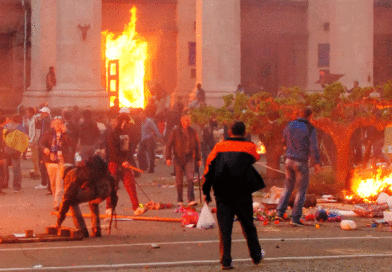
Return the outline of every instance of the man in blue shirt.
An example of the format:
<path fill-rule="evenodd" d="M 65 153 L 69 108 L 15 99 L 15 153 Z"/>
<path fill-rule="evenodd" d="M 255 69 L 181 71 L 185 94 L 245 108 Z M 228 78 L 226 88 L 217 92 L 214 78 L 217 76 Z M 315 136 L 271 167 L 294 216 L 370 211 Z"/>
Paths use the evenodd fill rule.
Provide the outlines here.
<path fill-rule="evenodd" d="M 283 217 L 288 205 L 290 197 L 294 189 L 296 181 L 298 182 L 298 192 L 296 196 L 294 206 L 292 212 L 292 219 L 291 224 L 294 226 L 304 226 L 300 220 L 302 216 L 302 209 L 305 201 L 309 180 L 309 176 L 308 161 L 310 156 L 315 162 L 315 169 L 316 173 L 321 170 L 320 161 L 320 157 L 317 145 L 316 129 L 311 125 L 309 121 L 312 115 L 312 110 L 307 107 L 300 111 L 300 117 L 289 123 L 284 130 L 283 135 L 286 147 L 286 151 L 285 170 L 286 174 L 285 185 L 285 191 L 279 201 L 277 209 L 278 215 L 277 219 L 283 221 Z"/>
<path fill-rule="evenodd" d="M 141 115 L 141 136 L 139 148 L 137 157 L 138 159 L 140 169 L 144 171 L 148 169 L 148 173 L 154 173 L 155 163 L 156 137 L 162 138 L 162 135 L 152 119 L 148 118 L 145 111 L 142 111 L 140 117 Z M 146 159 L 148 154 L 148 160 Z"/>

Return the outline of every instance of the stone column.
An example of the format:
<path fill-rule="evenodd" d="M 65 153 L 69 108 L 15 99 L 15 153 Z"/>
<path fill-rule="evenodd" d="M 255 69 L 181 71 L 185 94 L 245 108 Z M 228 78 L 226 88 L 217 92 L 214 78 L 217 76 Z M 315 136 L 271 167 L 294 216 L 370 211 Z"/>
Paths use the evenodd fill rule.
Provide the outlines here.
<path fill-rule="evenodd" d="M 50 66 L 55 66 L 56 62 L 56 0 L 31 0 L 31 7 L 32 11 L 31 20 L 31 84 L 27 91 L 24 93 L 22 102 L 24 106 L 37 106 L 48 99 L 48 94 L 46 90 L 46 74 L 48 71 Z"/>
<path fill-rule="evenodd" d="M 345 74 L 340 80 L 349 89 L 353 87 L 353 81 L 358 79 L 360 87 L 373 86 L 373 42 L 374 38 L 373 23 L 373 1 L 365 0 L 330 0 L 331 21 L 330 26 L 330 73 Z"/>
<path fill-rule="evenodd" d="M 202 84 L 203 89 L 206 91 L 206 96 L 207 104 L 218 106 L 223 105 L 222 96 L 234 92 L 241 79 L 241 50 L 240 46 L 241 40 L 240 21 L 240 0 L 196 0 L 196 52 L 197 82 Z"/>
<path fill-rule="evenodd" d="M 95 110 L 105 110 L 109 108 L 109 101 L 108 94 L 101 85 L 101 32 L 102 4 L 102 0 L 72 0 L 62 1 L 57 1 L 57 50 L 56 69 L 57 85 L 49 95 L 49 103 L 52 107 L 57 108 L 76 105 L 80 107 L 90 107 Z"/>

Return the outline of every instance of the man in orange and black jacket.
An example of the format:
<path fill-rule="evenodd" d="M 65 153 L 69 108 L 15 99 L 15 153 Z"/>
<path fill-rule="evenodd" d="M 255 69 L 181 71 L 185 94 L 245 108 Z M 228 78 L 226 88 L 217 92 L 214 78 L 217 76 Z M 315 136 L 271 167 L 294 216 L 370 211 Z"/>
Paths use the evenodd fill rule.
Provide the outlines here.
<path fill-rule="evenodd" d="M 207 163 L 204 177 L 203 192 L 207 203 L 211 202 L 210 191 L 213 188 L 217 206 L 217 217 L 219 229 L 220 241 L 220 250 L 222 269 L 233 269 L 231 264 L 232 260 L 231 253 L 231 239 L 234 216 L 236 215 L 242 226 L 247 242 L 251 257 L 254 264 L 259 264 L 263 258 L 264 252 L 261 248 L 258 239 L 257 230 L 253 222 L 253 206 L 252 193 L 265 187 L 264 183 L 259 173 L 254 169 L 253 164 L 260 158 L 255 144 L 245 140 L 245 126 L 243 122 L 235 122 L 230 131 L 232 137 L 215 145 L 207 159 Z"/>

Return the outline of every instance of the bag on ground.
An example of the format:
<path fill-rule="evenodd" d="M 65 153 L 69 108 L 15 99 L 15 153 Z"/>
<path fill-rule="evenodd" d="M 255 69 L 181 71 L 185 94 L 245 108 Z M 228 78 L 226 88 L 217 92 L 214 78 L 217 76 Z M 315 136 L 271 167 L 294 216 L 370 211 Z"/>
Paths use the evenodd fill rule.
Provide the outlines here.
<path fill-rule="evenodd" d="M 205 203 L 201 211 L 196 227 L 200 229 L 210 229 L 214 228 L 215 224 L 215 221 L 210 209 L 206 203 Z"/>

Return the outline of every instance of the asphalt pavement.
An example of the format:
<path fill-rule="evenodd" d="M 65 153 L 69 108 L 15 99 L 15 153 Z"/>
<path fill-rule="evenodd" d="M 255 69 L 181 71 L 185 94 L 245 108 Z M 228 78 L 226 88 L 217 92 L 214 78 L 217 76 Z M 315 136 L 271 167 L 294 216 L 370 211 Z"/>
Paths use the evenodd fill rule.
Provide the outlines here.
<path fill-rule="evenodd" d="M 166 222 L 165 218 L 179 219 L 181 215 L 172 209 L 150 210 L 140 216 L 147 217 L 159 217 L 163 221 L 130 220 L 117 222 L 117 229 L 114 225 L 110 236 L 104 229 L 103 237 L 97 238 L 90 237 L 81 241 L 11 244 L 0 244 L 0 271 L 155 271 L 220 271 L 218 233 L 217 227 L 211 230 L 201 230 L 194 228 L 183 227 L 177 222 Z M 266 253 L 265 259 L 261 265 L 255 267 L 251 262 L 239 222 L 234 223 L 232 251 L 234 271 L 391 271 L 390 262 L 392 256 L 391 241 L 391 227 L 385 226 L 369 227 L 373 220 L 369 218 L 350 217 L 345 219 L 352 219 L 357 223 L 358 229 L 349 231 L 342 230 L 339 223 L 321 223 L 316 229 L 316 222 L 308 222 L 306 227 L 293 227 L 287 222 L 264 225 L 258 221 L 254 221 L 258 230 L 260 242 Z M 4 189 L 5 195 L 0 195 L 0 235 L 23 234 L 26 229 L 33 229 L 35 233 L 43 233 L 47 227 L 55 223 L 56 217 L 50 214 L 53 210 L 53 197 L 46 194 L 46 190 L 34 189 L 40 182 L 28 177 L 28 171 L 32 166 L 30 161 L 23 161 L 22 165 L 24 177 L 22 183 L 22 191 L 15 195 L 12 189 Z M 143 175 L 137 179 L 139 201 L 145 204 L 150 201 L 176 204 L 176 189 L 174 185 L 174 179 L 170 174 L 173 169 L 166 166 L 162 160 L 158 160 L 155 173 Z M 133 215 L 130 200 L 124 188 L 120 186 L 117 215 Z M 352 209 L 352 205 L 322 204 L 325 208 L 348 210 Z M 68 217 L 64 223 L 64 227 L 73 227 L 73 221 Z M 82 212 L 88 213 L 87 204 L 82 204 Z M 99 207 L 104 215 L 105 206 L 103 202 Z M 103 228 L 107 228 L 108 222 L 102 221 Z M 200 212 L 202 204 L 195 208 Z M 254 201 L 262 201 L 255 196 Z M 90 226 L 88 217 L 85 222 Z M 197 200 L 199 196 L 196 188 Z"/>

